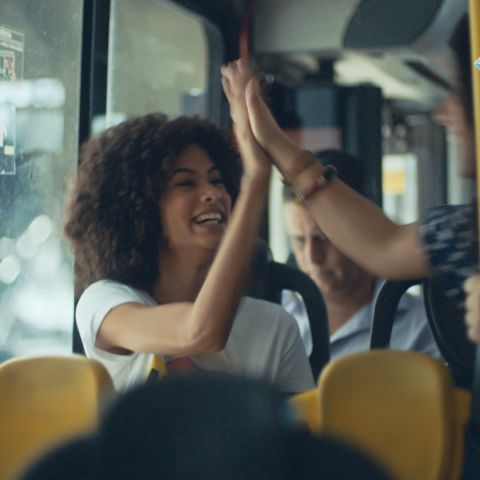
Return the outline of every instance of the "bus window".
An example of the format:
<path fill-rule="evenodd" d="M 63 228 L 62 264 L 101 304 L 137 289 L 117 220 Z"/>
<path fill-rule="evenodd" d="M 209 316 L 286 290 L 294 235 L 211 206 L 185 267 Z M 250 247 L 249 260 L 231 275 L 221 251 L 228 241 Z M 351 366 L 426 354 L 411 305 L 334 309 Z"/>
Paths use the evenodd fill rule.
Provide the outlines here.
<path fill-rule="evenodd" d="M 0 5 L 0 115 L 2 122 L 0 157 L 0 296 L 0 358 L 26 354 L 70 352 L 73 308 L 73 273 L 72 260 L 62 239 L 63 208 L 69 179 L 75 174 L 77 162 L 82 15 L 83 3 L 76 0 L 32 2 L 28 0 L 3 0 Z"/>
<path fill-rule="evenodd" d="M 405 153 L 401 154 L 387 154 L 383 156 L 382 163 L 383 208 L 384 212 L 396 223 L 409 223 L 418 219 L 417 176 L 417 157 L 410 153 Z"/>
<path fill-rule="evenodd" d="M 183 114 L 197 114 L 209 117 L 209 68 L 218 72 L 223 54 L 215 55 L 210 51 L 209 39 L 215 29 L 202 18 L 194 15 L 168 1 L 143 0 L 133 3 L 128 0 L 114 0 L 111 7 L 110 40 L 108 65 L 107 124 L 114 124 L 131 116 L 153 111 L 163 112 L 172 118 Z M 220 102 L 220 83 L 216 83 L 216 102 Z M 220 42 L 216 42 L 213 51 L 218 53 Z M 97 124 L 94 128 L 102 127 L 102 119 L 97 119 Z"/>

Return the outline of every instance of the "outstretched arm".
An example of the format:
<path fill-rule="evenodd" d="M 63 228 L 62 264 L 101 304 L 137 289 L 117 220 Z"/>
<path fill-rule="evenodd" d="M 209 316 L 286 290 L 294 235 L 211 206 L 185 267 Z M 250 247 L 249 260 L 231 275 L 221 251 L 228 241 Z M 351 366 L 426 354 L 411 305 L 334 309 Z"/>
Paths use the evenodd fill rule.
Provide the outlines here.
<path fill-rule="evenodd" d="M 250 77 L 248 66 L 239 62 L 222 69 L 224 90 L 228 99 L 244 168 L 244 175 L 238 197 L 221 243 L 203 284 L 194 302 L 172 303 L 153 307 L 132 303 L 121 305 L 110 312 L 103 321 L 97 337 L 97 346 L 111 351 L 144 352 L 172 355 L 196 355 L 223 349 L 228 339 L 238 305 L 244 289 L 249 271 L 253 248 L 266 200 L 271 169 L 271 162 L 255 140 L 250 128 L 244 95 L 240 97 L 232 94 L 238 84 L 245 85 Z"/>
<path fill-rule="evenodd" d="M 480 274 L 476 274 L 469 277 L 465 283 L 464 288 L 467 295 L 466 302 L 466 313 L 465 320 L 467 327 L 467 332 L 470 339 L 476 343 L 480 343 Z"/>
<path fill-rule="evenodd" d="M 390 221 L 377 206 L 355 192 L 339 180 L 335 178 L 324 187 L 318 189 L 306 200 L 306 204 L 317 223 L 336 246 L 359 264 L 377 276 L 395 279 L 420 277 L 428 275 L 430 270 L 428 259 L 423 249 L 417 223 L 400 226 Z M 273 162 L 280 170 L 295 192 L 300 193 L 311 192 L 313 183 L 324 174 L 324 167 L 314 159 L 313 154 L 303 149 L 294 143 L 281 131 L 260 94 L 257 81 L 252 78 L 247 85 L 245 93 L 251 128 L 255 137 L 259 143 L 270 156 Z"/>

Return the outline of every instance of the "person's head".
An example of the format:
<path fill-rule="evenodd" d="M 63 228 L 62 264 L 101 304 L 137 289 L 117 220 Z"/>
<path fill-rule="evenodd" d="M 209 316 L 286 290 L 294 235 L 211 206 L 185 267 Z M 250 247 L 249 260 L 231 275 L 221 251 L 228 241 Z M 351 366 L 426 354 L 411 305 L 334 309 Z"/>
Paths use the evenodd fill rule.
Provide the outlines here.
<path fill-rule="evenodd" d="M 468 16 L 464 15 L 458 23 L 450 39 L 449 45 L 455 57 L 457 73 L 455 81 L 454 92 L 447 97 L 436 110 L 434 116 L 437 121 L 449 128 L 459 143 L 461 150 L 459 168 L 459 173 L 466 178 L 473 178 L 475 174 L 475 146 L 473 128 L 473 100 L 471 64 L 471 51 L 469 39 L 469 29 Z"/>
<path fill-rule="evenodd" d="M 373 277 L 337 249 L 327 238 L 303 204 L 299 202 L 292 191 L 285 187 L 283 195 L 284 201 L 284 221 L 287 234 L 289 238 L 297 266 L 304 272 L 309 275 L 319 288 L 327 301 L 341 301 L 345 298 L 349 298 L 360 286 L 364 286 L 366 282 L 373 283 Z M 333 165 L 337 169 L 339 178 L 352 188 L 360 193 L 366 193 L 362 190 L 364 169 L 358 158 L 343 152 L 334 150 L 324 150 L 315 154 L 323 165 Z"/>
<path fill-rule="evenodd" d="M 272 479 L 292 478 L 287 475 L 288 461 L 287 437 L 289 430 L 296 428 L 296 419 L 286 402 L 280 395 L 264 384 L 232 376 L 211 374 L 207 375 L 196 375 L 168 376 L 159 381 L 140 386 L 127 392 L 113 407 L 102 423 L 98 438 L 97 452 L 100 457 L 98 478 L 106 479 L 155 478 L 178 479 Z"/>
<path fill-rule="evenodd" d="M 284 397 L 267 385 L 251 380 L 230 376 L 208 375 L 202 376 L 167 376 L 157 382 L 140 385 L 120 395 L 107 411 L 96 431 L 61 444 L 29 465 L 20 477 L 23 480 L 69 479 L 76 480 L 168 479 L 209 480 L 218 479 L 241 480 L 308 480 L 365 479 L 390 480 L 389 476 L 374 461 L 352 447 L 337 439 L 312 433 L 299 424 L 297 414 Z"/>
<path fill-rule="evenodd" d="M 88 140 L 82 148 L 80 165 L 75 188 L 67 214 L 65 233 L 72 245 L 76 260 L 80 289 L 101 278 L 110 278 L 150 292 L 159 274 L 159 258 L 163 251 L 186 246 L 213 249 L 217 246 L 229 216 L 231 205 L 238 193 L 241 171 L 241 164 L 230 136 L 207 120 L 183 117 L 168 122 L 164 115 L 152 113 L 125 121 Z M 206 217 L 201 214 L 212 214 Z"/>

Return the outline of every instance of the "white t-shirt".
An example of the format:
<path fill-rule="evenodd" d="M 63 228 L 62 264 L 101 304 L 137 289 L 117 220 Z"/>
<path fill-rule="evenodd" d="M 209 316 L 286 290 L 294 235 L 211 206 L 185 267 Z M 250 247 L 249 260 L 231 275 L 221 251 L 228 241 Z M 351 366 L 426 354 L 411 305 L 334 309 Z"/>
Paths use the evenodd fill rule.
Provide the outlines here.
<path fill-rule="evenodd" d="M 223 351 L 190 357 L 202 370 L 216 370 L 264 380 L 270 383 L 283 392 L 294 393 L 313 388 L 314 384 L 312 373 L 306 356 L 295 319 L 278 305 L 244 296 L 239 306 L 229 338 Z M 95 346 L 96 335 L 103 320 L 110 310 L 124 303 L 133 302 L 149 305 L 157 305 L 156 301 L 147 293 L 111 280 L 101 280 L 90 285 L 81 296 L 76 309 L 76 320 L 86 355 L 99 361 L 105 365 L 111 375 L 116 389 L 121 390 L 144 381 L 149 372 L 153 355 L 145 353 L 133 353 L 129 355 L 121 355 L 110 353 Z M 174 357 L 167 357 L 166 362 Z"/>

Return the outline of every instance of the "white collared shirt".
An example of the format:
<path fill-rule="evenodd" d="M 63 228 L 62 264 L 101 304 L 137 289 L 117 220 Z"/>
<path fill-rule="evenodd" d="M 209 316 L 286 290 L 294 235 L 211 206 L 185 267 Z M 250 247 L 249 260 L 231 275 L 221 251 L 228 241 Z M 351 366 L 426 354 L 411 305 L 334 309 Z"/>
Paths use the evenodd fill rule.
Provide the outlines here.
<path fill-rule="evenodd" d="M 400 300 L 393 327 L 390 348 L 400 350 L 412 350 L 426 353 L 438 358 L 440 354 L 428 324 L 422 299 L 406 292 Z M 358 311 L 330 336 L 330 353 L 332 358 L 356 352 L 369 350 L 370 338 L 370 332 L 373 319 L 375 301 L 384 281 L 377 281 L 374 294 L 373 301 L 363 306 Z M 307 355 L 312 352 L 312 341 L 307 312 L 301 296 L 295 292 L 284 290 L 282 294 L 282 306 L 296 318 Z"/>

